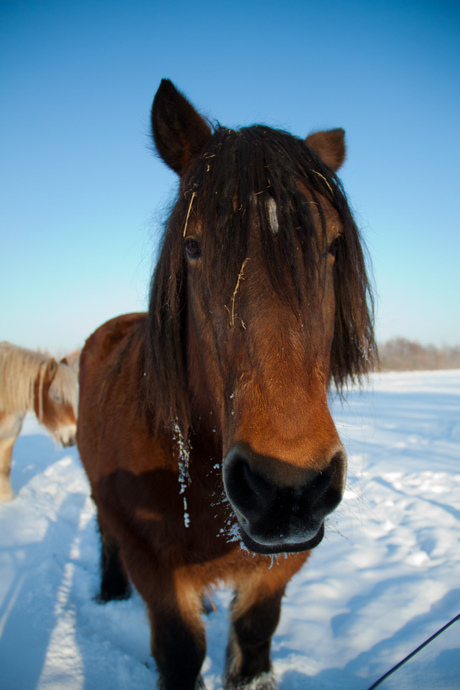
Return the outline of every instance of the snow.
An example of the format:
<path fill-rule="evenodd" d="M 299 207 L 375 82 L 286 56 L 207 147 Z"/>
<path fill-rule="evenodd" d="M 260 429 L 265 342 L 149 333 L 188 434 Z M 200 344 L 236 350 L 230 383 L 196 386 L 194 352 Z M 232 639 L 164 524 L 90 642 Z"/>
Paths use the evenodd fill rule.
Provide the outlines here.
<path fill-rule="evenodd" d="M 349 478 L 343 503 L 328 521 L 326 537 L 302 571 L 291 581 L 283 606 L 282 618 L 273 642 L 273 662 L 280 690 L 333 688 L 363 690 L 460 612 L 460 371 L 372 375 L 366 392 L 350 391 L 346 402 L 332 401 L 334 416 L 349 456 Z M 18 499 L 0 506 L 0 686 L 6 690 L 55 690 L 146 689 L 155 687 L 156 671 L 149 649 L 149 630 L 143 602 L 137 594 L 127 601 L 99 605 L 93 600 L 98 590 L 98 539 L 95 526 L 95 512 L 76 449 L 59 449 L 33 419 L 28 417 L 14 450 L 12 483 Z M 459 688 L 460 668 L 460 621 L 452 626 L 380 686 L 384 689 Z M 225 588 L 211 595 L 218 612 L 207 615 L 208 651 L 203 670 L 207 690 L 220 689 L 231 592 Z"/>
<path fill-rule="evenodd" d="M 184 515 L 184 523 L 185 527 L 189 527 L 190 523 L 190 517 L 188 511 L 187 501 L 185 495 L 186 488 L 190 483 L 189 467 L 190 453 L 190 448 L 188 443 L 184 438 L 177 420 L 175 420 L 172 429 L 172 437 L 174 440 L 178 450 L 179 472 L 179 493 L 183 495 Z"/>

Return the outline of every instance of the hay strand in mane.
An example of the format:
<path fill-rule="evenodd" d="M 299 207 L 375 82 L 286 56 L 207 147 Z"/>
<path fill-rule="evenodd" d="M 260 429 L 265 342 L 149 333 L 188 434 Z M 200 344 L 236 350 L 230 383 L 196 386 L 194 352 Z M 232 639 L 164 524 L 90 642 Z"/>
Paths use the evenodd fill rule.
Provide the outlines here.
<path fill-rule="evenodd" d="M 192 194 L 189 205 L 185 222 L 183 233 L 183 237 L 185 238 L 190 214 L 194 199 L 196 195 L 196 194 L 195 190 Z"/>
<path fill-rule="evenodd" d="M 244 280 L 243 275 L 246 264 L 251 260 L 248 256 L 243 262 L 237 280 L 235 288 L 233 293 L 231 303 L 232 301 L 231 314 L 231 325 L 233 326 L 235 322 L 235 301 L 241 280 Z M 244 328 L 244 322 L 243 325 Z"/>
<path fill-rule="evenodd" d="M 324 180 L 324 181 L 331 193 L 332 196 L 333 194 L 333 190 L 328 181 L 322 174 L 315 170 L 312 170 L 313 173 L 317 175 Z"/>

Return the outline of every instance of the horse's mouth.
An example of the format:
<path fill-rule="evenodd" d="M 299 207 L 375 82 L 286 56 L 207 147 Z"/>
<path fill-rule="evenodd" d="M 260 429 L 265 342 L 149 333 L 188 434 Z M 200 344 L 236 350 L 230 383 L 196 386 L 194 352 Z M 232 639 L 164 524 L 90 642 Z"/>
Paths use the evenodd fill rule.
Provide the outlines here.
<path fill-rule="evenodd" d="M 281 539 L 278 541 L 275 540 L 271 543 L 260 543 L 251 538 L 239 524 L 239 528 L 242 540 L 247 549 L 254 552 L 265 555 L 274 555 L 284 553 L 296 553 L 311 550 L 320 544 L 324 536 L 324 523 L 322 523 L 316 535 L 307 541 L 297 542 L 285 542 Z"/>
<path fill-rule="evenodd" d="M 76 444 L 76 438 L 70 438 L 72 439 L 68 439 L 64 440 L 60 439 L 61 445 L 66 448 L 69 447 L 75 446 Z"/>

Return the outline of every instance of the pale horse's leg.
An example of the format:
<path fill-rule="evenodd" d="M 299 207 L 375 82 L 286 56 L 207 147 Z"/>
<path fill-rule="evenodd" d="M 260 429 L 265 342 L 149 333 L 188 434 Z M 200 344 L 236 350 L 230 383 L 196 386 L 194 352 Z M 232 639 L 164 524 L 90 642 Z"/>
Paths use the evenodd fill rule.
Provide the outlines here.
<path fill-rule="evenodd" d="M 10 479 L 13 447 L 21 431 L 24 415 L 22 414 L 9 414 L 0 412 L 0 502 L 6 502 L 12 500 L 15 496 L 12 488 Z"/>

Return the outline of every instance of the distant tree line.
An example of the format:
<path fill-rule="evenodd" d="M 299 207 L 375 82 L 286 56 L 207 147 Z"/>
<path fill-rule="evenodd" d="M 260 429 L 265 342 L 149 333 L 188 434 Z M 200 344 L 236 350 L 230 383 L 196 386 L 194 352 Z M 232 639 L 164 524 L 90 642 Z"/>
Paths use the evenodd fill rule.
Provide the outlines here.
<path fill-rule="evenodd" d="M 437 370 L 442 369 L 460 369 L 460 346 L 450 347 L 446 346 L 438 347 L 431 345 L 424 346 L 403 338 L 394 338 L 379 346 L 380 368 L 381 371 Z"/>
<path fill-rule="evenodd" d="M 401 371 L 455 369 L 460 369 L 460 346 L 451 347 L 447 346 L 437 347 L 433 345 L 424 346 L 404 338 L 395 338 L 379 345 L 379 354 L 380 364 L 377 368 L 381 371 Z M 66 355 L 68 363 L 78 376 L 80 350 L 78 349 Z"/>

